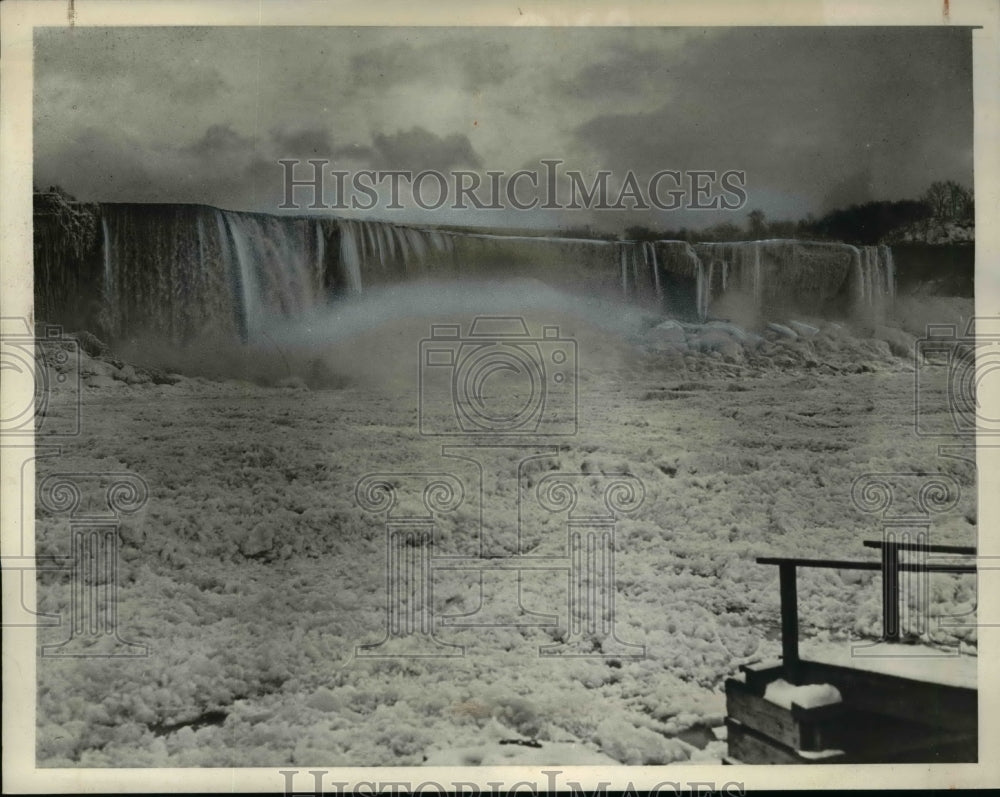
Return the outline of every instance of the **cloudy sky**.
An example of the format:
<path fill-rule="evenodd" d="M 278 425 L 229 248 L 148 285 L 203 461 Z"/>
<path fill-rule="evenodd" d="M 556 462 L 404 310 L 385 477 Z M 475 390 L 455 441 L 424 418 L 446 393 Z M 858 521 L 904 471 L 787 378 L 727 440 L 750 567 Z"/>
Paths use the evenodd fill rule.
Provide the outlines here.
<path fill-rule="evenodd" d="M 537 170 L 540 159 L 557 158 L 589 177 L 608 169 L 616 186 L 629 169 L 644 179 L 661 169 L 745 170 L 748 204 L 735 211 L 453 211 L 386 210 L 387 197 L 367 216 L 409 221 L 534 226 L 591 224 L 610 231 L 641 222 L 666 229 L 744 220 L 751 209 L 760 208 L 771 218 L 793 218 L 867 200 L 916 198 L 935 180 L 952 179 L 972 186 L 972 109 L 971 36 L 968 28 L 262 28 L 82 28 L 36 29 L 34 118 L 35 184 L 58 184 L 87 201 L 201 202 L 238 210 L 276 211 L 283 198 L 281 158 L 324 158 L 336 169 Z"/>

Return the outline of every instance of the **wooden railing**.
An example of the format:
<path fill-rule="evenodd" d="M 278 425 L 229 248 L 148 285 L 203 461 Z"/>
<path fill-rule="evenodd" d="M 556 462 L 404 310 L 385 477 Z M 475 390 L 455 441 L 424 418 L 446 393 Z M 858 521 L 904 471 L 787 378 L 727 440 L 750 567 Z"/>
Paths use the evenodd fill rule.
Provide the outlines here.
<path fill-rule="evenodd" d="M 797 567 L 808 567 L 847 570 L 881 570 L 882 576 L 883 640 L 898 641 L 900 634 L 899 609 L 899 572 L 942 573 L 976 573 L 975 565 L 962 562 L 932 561 L 900 562 L 901 551 L 919 552 L 925 557 L 929 554 L 947 554 L 964 557 L 976 555 L 976 548 L 876 540 L 863 541 L 866 547 L 881 549 L 881 560 L 865 560 L 861 561 L 775 557 L 757 557 L 757 563 L 779 566 L 782 656 L 786 680 L 797 684 L 799 671 L 799 627 L 797 597 Z"/>

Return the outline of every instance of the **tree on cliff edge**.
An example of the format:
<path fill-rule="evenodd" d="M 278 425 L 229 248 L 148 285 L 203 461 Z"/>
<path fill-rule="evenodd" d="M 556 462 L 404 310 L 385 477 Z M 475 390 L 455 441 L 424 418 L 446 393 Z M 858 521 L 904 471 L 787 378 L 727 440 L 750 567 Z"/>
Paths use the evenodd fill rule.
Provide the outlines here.
<path fill-rule="evenodd" d="M 768 231 L 765 213 L 759 209 L 754 209 L 748 214 L 749 232 L 750 239 L 761 239 L 767 236 Z"/>
<path fill-rule="evenodd" d="M 922 201 L 927 204 L 935 221 L 942 222 L 968 222 L 974 220 L 974 199 L 972 193 L 963 186 L 953 181 L 935 181 L 923 196 Z"/>

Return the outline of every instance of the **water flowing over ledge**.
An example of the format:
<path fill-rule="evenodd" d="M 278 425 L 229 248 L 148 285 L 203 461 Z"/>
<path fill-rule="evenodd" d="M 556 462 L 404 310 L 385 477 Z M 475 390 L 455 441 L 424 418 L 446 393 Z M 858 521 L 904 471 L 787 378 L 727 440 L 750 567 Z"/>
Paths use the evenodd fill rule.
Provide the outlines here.
<path fill-rule="evenodd" d="M 712 317 L 760 324 L 791 311 L 834 317 L 879 310 L 894 297 L 895 281 L 892 251 L 886 246 L 856 247 L 841 243 L 786 240 L 691 244 L 676 240 L 626 241 L 454 231 L 332 217 L 297 217 L 229 211 L 203 205 L 109 204 L 73 205 L 71 223 L 51 212 L 35 212 L 35 317 L 96 330 L 113 340 L 148 333 L 178 344 L 201 338 L 253 341 L 266 332 L 270 320 L 294 318 L 343 298 L 380 286 L 420 280 L 533 278 L 567 291 L 620 298 L 650 311 L 699 322 Z"/>

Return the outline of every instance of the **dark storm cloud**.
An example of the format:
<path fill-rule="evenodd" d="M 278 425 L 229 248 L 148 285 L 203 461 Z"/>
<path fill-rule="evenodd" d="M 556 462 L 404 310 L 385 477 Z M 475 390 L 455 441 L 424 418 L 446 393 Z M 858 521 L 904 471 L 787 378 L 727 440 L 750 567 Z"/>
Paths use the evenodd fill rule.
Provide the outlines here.
<path fill-rule="evenodd" d="M 442 171 L 460 167 L 479 168 L 483 161 L 473 148 L 467 135 L 457 133 L 446 136 L 439 136 L 421 127 L 414 128 L 392 134 L 376 134 L 373 138 L 373 165 L 381 169 L 401 169 L 419 171 L 427 169 Z"/>
<path fill-rule="evenodd" d="M 586 65 L 571 80 L 559 79 L 554 82 L 554 87 L 560 92 L 594 100 L 609 96 L 627 96 L 645 93 L 650 86 L 662 85 L 670 77 L 671 65 L 664 58 L 663 53 L 653 49 L 617 52 L 612 58 Z"/>
<path fill-rule="evenodd" d="M 281 157 L 326 157 L 334 153 L 334 145 L 329 130 L 314 127 L 310 128 L 284 129 L 280 128 L 271 131 L 271 138 Z"/>
<path fill-rule="evenodd" d="M 408 31 L 407 36 L 416 40 L 416 45 L 411 41 L 397 41 L 356 53 L 350 59 L 350 83 L 359 93 L 390 88 L 399 85 L 409 85 L 422 81 L 456 77 L 464 89 L 472 91 L 502 82 L 509 76 L 511 64 L 511 46 L 509 42 L 488 40 L 474 34 L 423 29 Z"/>
<path fill-rule="evenodd" d="M 170 84 L 170 99 L 175 102 L 201 102 L 218 96 L 227 85 L 218 70 L 210 69 L 196 74 L 187 76 Z"/>
<path fill-rule="evenodd" d="M 109 137 L 102 129 L 86 128 L 36 166 L 34 180 L 38 186 L 59 185 L 82 199 L 127 202 L 172 202 L 209 204 L 225 207 L 233 207 L 232 196 L 252 197 L 280 178 L 275 161 L 254 156 L 241 137 L 225 126 L 208 129 L 195 144 L 151 150 L 147 143 L 127 136 Z M 225 168 L 206 168 L 206 163 L 225 164 Z"/>
<path fill-rule="evenodd" d="M 611 168 L 746 169 L 752 204 L 754 186 L 773 191 L 794 191 L 818 204 L 860 202 L 870 198 L 889 199 L 917 196 L 934 180 L 951 178 L 971 184 L 971 45 L 968 30 L 916 29 L 842 29 L 835 31 L 805 28 L 730 31 L 706 48 L 689 43 L 670 70 L 662 92 L 666 101 L 638 112 L 600 114 L 576 127 L 575 135 Z M 576 79 L 591 91 L 621 92 L 628 79 L 625 63 L 649 58 L 637 53 L 582 68 Z"/>
<path fill-rule="evenodd" d="M 490 86 L 497 85 L 507 80 L 510 74 L 511 59 L 516 57 L 509 42 L 495 41 L 476 42 L 472 40 L 466 40 L 461 48 L 459 58 L 464 88 L 474 91 Z"/>
<path fill-rule="evenodd" d="M 252 144 L 252 139 L 237 132 L 228 124 L 217 124 L 209 127 L 201 138 L 195 142 L 184 147 L 184 151 L 197 157 L 216 158 L 237 154 L 245 153 Z"/>
<path fill-rule="evenodd" d="M 829 192 L 824 196 L 823 206 L 828 209 L 842 208 L 854 204 L 860 204 L 875 198 L 873 193 L 874 179 L 870 165 L 867 165 L 857 171 L 847 174 L 841 182 L 835 184 Z"/>
<path fill-rule="evenodd" d="M 212 35 L 198 29 L 185 29 L 186 45 L 199 53 L 185 63 L 169 57 L 176 44 L 176 32 L 171 28 L 126 29 L 125 35 L 113 29 L 97 29 L 89 35 L 67 36 L 63 28 L 35 28 L 35 70 L 50 78 L 54 76 L 90 87 L 95 94 L 107 89 L 111 81 L 143 87 L 155 86 L 166 95 L 165 99 L 172 102 L 202 102 L 217 97 L 228 85 L 219 69 L 211 63 L 212 51 L 217 45 Z"/>
<path fill-rule="evenodd" d="M 87 128 L 80 131 L 61 148 L 35 166 L 34 182 L 40 186 L 59 185 L 76 195 L 90 200 L 102 195 L 94 192 L 95 186 L 107 196 L 122 197 L 150 196 L 150 191 L 157 192 L 156 176 L 148 168 L 148 154 L 139 143 L 108 139 L 100 129 Z M 158 201 L 152 197 L 146 201 Z"/>
<path fill-rule="evenodd" d="M 260 197 L 281 187 L 277 158 L 329 158 L 338 168 L 425 169 L 513 169 L 553 156 L 591 176 L 599 169 L 648 175 L 660 169 L 745 169 L 751 208 L 758 204 L 771 216 L 796 217 L 856 201 L 918 197 L 933 180 L 950 179 L 972 185 L 971 37 L 967 28 L 931 28 L 664 29 L 660 28 L 85 28 L 36 31 L 34 146 L 37 178 L 64 185 L 84 198 L 111 201 L 210 201 L 230 208 L 271 209 Z M 696 219 L 658 218 L 657 223 L 704 225 L 723 219 L 702 211 Z"/>
<path fill-rule="evenodd" d="M 337 148 L 333 153 L 335 160 L 345 159 L 372 164 L 376 156 L 376 151 L 370 146 L 358 143 L 353 143 Z"/>
<path fill-rule="evenodd" d="M 407 42 L 397 42 L 355 54 L 350 59 L 350 80 L 352 84 L 366 90 L 375 90 L 402 83 L 408 83 L 422 78 L 431 73 L 434 60 L 432 52 L 426 48 L 418 48 Z"/>

